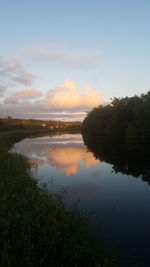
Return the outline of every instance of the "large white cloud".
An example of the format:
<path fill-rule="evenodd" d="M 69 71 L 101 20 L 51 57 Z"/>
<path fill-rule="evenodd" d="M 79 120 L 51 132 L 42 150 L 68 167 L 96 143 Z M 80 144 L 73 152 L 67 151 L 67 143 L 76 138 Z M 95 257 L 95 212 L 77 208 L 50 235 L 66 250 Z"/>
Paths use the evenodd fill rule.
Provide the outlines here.
<path fill-rule="evenodd" d="M 71 82 L 67 80 L 64 80 L 64 84 L 55 87 L 54 90 L 51 90 L 48 95 L 48 105 L 51 107 L 58 108 L 62 108 L 66 109 L 71 108 L 81 108 L 85 107 L 86 108 L 90 108 L 102 104 L 102 96 L 100 92 L 89 87 L 85 88 L 83 94 L 81 94 L 77 85 L 75 82 Z"/>

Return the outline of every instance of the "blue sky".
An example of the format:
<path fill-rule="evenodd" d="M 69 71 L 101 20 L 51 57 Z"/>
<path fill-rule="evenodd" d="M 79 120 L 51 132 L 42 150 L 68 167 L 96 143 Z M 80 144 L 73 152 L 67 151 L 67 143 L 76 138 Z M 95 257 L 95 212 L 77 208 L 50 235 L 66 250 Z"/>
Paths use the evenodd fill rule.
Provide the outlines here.
<path fill-rule="evenodd" d="M 4 115 L 10 115 L 17 116 L 17 110 L 23 108 L 23 112 L 22 116 L 30 116 L 26 111 L 27 107 L 31 112 L 33 117 L 45 117 L 39 114 L 38 106 L 44 114 L 48 113 L 47 118 L 53 111 L 57 114 L 61 112 L 74 113 L 75 117 L 79 112 L 83 112 L 94 105 L 94 96 L 99 98 L 99 103 L 108 102 L 113 96 L 117 97 L 130 96 L 136 94 L 146 93 L 150 87 L 150 77 L 149 73 L 150 67 L 150 1 L 127 0 L 125 1 L 113 0 L 105 1 L 97 0 L 89 1 L 81 0 L 73 1 L 63 0 L 59 1 L 43 0 L 34 1 L 0 0 L 1 7 L 0 12 L 0 70 L 3 69 L 0 73 L 0 87 L 1 103 L 0 112 Z M 68 90 L 72 90 L 72 94 L 76 100 L 72 107 L 67 105 L 66 97 Z M 56 98 L 61 96 L 61 90 L 64 104 L 60 103 Z M 92 89 L 90 97 L 85 89 L 87 87 Z M 89 102 L 93 91 L 93 100 L 91 106 Z M 23 97 L 18 99 L 18 94 L 23 91 Z M 39 92 L 39 99 L 37 94 L 33 89 Z M 94 92 L 100 92 L 99 96 Z M 70 83 L 74 81 L 74 86 Z M 86 100 L 82 100 L 84 95 Z M 27 90 L 27 96 L 24 95 Z M 68 87 L 65 89 L 66 83 Z M 96 100 L 95 105 L 98 104 Z"/>

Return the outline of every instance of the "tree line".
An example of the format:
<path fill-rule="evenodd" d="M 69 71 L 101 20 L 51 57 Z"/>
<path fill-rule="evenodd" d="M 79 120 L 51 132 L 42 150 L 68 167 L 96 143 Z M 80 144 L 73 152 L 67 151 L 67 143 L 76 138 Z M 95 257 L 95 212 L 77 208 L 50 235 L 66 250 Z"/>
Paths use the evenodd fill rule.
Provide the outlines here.
<path fill-rule="evenodd" d="M 91 110 L 87 115 L 83 122 L 82 127 L 82 133 L 84 142 L 88 149 L 92 151 L 95 157 L 100 159 L 100 161 L 104 161 L 113 165 L 113 170 L 116 172 L 121 172 L 124 174 L 131 175 L 137 177 L 142 176 L 142 179 L 150 183 L 150 167 L 149 163 L 150 153 L 150 92 L 138 96 L 119 98 L 114 98 L 111 103 L 105 106 L 100 106 Z"/>
<path fill-rule="evenodd" d="M 13 118 L 9 116 L 6 118 L 0 118 L 0 131 L 26 130 L 39 129 L 53 130 L 60 129 L 65 129 L 69 128 L 74 129 L 80 129 L 81 125 L 81 122 L 75 121 L 77 122 L 70 122 L 58 121 L 50 120 L 44 121 L 46 120 L 27 119 L 23 119 Z"/>
<path fill-rule="evenodd" d="M 82 127 L 82 134 L 92 138 L 101 140 L 106 144 L 111 145 L 115 145 L 120 144 L 124 146 L 128 147 L 128 149 L 136 148 L 140 149 L 144 146 L 150 146 L 150 91 L 146 94 L 142 94 L 141 96 L 137 96 L 120 98 L 114 98 L 111 103 L 105 106 L 100 106 L 91 110 L 87 115 L 83 122 Z"/>

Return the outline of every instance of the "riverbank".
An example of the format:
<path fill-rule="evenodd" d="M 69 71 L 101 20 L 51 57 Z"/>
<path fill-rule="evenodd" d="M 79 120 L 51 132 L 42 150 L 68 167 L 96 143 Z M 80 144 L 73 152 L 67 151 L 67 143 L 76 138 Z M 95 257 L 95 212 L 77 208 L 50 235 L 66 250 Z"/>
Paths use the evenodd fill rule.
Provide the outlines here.
<path fill-rule="evenodd" d="M 81 213 L 75 206 L 69 209 L 66 208 L 64 201 L 64 192 L 50 195 L 45 188 L 38 188 L 36 180 L 30 177 L 30 167 L 26 158 L 21 155 L 13 153 L 9 153 L 8 150 L 14 143 L 34 133 L 30 131 L 16 131 L 14 132 L 0 133 L 1 150 L 0 151 L 0 241 L 0 265 L 3 266 L 98 266 L 99 263 L 102 266 L 121 266 L 116 256 L 116 251 L 114 254 L 108 247 L 104 245 L 103 238 L 96 237 L 96 224 L 95 220 L 85 213 Z"/>

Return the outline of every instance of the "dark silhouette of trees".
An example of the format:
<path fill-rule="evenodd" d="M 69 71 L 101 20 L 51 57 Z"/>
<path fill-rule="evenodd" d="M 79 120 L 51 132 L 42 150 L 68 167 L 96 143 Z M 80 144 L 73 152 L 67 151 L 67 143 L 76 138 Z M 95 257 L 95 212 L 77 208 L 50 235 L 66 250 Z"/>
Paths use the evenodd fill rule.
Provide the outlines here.
<path fill-rule="evenodd" d="M 82 131 L 83 135 L 91 136 L 92 138 L 96 138 L 103 139 L 103 142 L 107 143 L 110 145 L 115 144 L 119 142 L 123 145 L 128 146 L 128 149 L 137 148 L 137 144 L 141 149 L 145 145 L 150 145 L 150 91 L 146 95 L 142 94 L 139 98 L 138 96 L 121 98 L 114 98 L 110 105 L 104 106 L 100 106 L 91 110 L 87 115 L 83 122 L 82 127 Z"/>
<path fill-rule="evenodd" d="M 146 93 L 139 96 L 120 98 L 114 98 L 110 104 L 106 106 L 100 106 L 91 110 L 87 115 L 83 122 L 82 127 L 82 133 L 84 141 L 88 148 L 94 153 L 95 157 L 105 161 L 109 163 L 113 164 L 113 168 L 115 172 L 120 172 L 132 175 L 136 177 L 142 175 L 143 179 L 150 182 L 150 168 L 149 164 L 150 152 L 150 92 Z"/>

